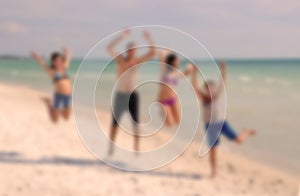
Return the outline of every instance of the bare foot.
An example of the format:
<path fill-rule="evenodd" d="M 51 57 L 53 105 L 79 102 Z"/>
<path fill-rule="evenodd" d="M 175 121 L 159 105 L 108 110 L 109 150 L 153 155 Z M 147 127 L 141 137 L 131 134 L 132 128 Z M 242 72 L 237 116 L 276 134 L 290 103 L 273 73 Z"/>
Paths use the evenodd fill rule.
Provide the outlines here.
<path fill-rule="evenodd" d="M 240 134 L 239 135 L 236 139 L 235 141 L 239 144 L 243 143 L 249 136 L 252 136 L 256 134 L 256 131 L 252 129 L 244 129 L 244 131 Z"/>
<path fill-rule="evenodd" d="M 250 136 L 252 136 L 256 135 L 256 130 L 252 129 L 245 129 L 244 131 Z"/>
<path fill-rule="evenodd" d="M 215 179 L 216 177 L 216 172 L 214 171 L 213 170 L 210 176 L 210 179 Z"/>
<path fill-rule="evenodd" d="M 58 111 L 54 110 L 53 106 L 52 108 L 52 103 L 50 98 L 46 97 L 41 97 L 41 99 L 46 105 L 51 121 L 55 123 L 58 121 Z"/>
<path fill-rule="evenodd" d="M 47 107 L 51 106 L 51 99 L 48 97 L 41 97 L 41 100 L 45 103 Z"/>
<path fill-rule="evenodd" d="M 108 157 L 112 157 L 114 153 L 114 146 L 111 144 L 110 143 L 109 149 L 107 153 L 107 155 Z"/>
<path fill-rule="evenodd" d="M 135 156 L 138 157 L 140 156 L 140 152 L 139 151 L 135 151 Z"/>
<path fill-rule="evenodd" d="M 109 157 L 113 156 L 114 153 L 112 149 L 109 149 L 108 153 L 107 151 L 107 156 Z"/>

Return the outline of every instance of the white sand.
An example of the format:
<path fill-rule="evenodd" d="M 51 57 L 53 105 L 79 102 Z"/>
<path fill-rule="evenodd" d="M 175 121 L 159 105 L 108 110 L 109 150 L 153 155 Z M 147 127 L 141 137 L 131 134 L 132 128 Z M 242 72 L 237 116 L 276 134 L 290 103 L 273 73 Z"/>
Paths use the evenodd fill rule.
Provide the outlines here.
<path fill-rule="evenodd" d="M 44 105 L 40 99 L 42 93 L 23 87 L 18 87 L 4 84 L 0 84 L 0 177 L 0 195 L 285 195 L 298 195 L 299 179 L 252 160 L 223 152 L 219 152 L 219 175 L 215 180 L 208 179 L 209 169 L 208 160 L 197 156 L 199 144 L 193 144 L 185 153 L 172 163 L 162 168 L 150 172 L 140 173 L 123 172 L 109 167 L 97 161 L 87 150 L 79 138 L 73 120 L 66 122 L 62 121 L 55 125 L 50 122 Z M 118 136 L 118 142 L 131 146 L 132 139 L 123 140 Z M 107 119 L 111 115 L 107 114 Z"/>

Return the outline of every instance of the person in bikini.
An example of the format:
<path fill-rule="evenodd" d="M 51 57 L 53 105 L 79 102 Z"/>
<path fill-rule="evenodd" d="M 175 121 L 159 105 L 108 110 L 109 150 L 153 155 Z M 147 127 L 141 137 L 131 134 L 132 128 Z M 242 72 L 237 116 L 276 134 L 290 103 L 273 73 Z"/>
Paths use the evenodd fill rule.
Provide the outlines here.
<path fill-rule="evenodd" d="M 53 122 L 58 122 L 60 115 L 65 119 L 69 119 L 71 112 L 71 104 L 72 84 L 68 74 L 67 70 L 70 64 L 71 58 L 71 52 L 67 48 L 63 48 L 63 53 L 57 52 L 52 53 L 51 58 L 50 67 L 44 60 L 44 59 L 35 52 L 31 53 L 32 58 L 37 62 L 48 75 L 51 79 L 55 88 L 54 97 L 52 102 L 50 98 L 43 98 L 47 106 L 49 112 L 50 118 Z"/>
<path fill-rule="evenodd" d="M 219 137 L 221 134 L 233 141 L 239 144 L 243 143 L 248 137 L 254 135 L 255 131 L 252 129 L 247 129 L 243 130 L 240 134 L 236 133 L 236 132 L 224 118 L 225 115 L 222 112 L 222 107 L 220 107 L 220 98 L 222 93 L 224 89 L 224 85 L 226 81 L 226 64 L 223 62 L 221 62 L 219 68 L 220 66 L 221 74 L 220 82 L 218 85 L 215 81 L 211 80 L 206 81 L 203 88 L 200 87 L 197 81 L 197 72 L 198 70 L 196 66 L 194 66 L 192 76 L 192 84 L 196 93 L 197 93 L 199 99 L 202 103 L 202 107 L 205 125 L 206 134 L 209 147 L 211 148 L 209 153 L 210 155 L 211 177 L 216 177 L 216 164 L 217 148 L 219 144 Z"/>
<path fill-rule="evenodd" d="M 137 153 L 139 150 L 139 125 L 138 127 L 139 119 L 139 94 L 135 91 L 137 76 L 137 72 L 140 64 L 148 61 L 153 58 L 155 54 L 155 50 L 154 43 L 149 33 L 145 31 L 144 36 L 147 41 L 149 45 L 149 50 L 146 54 L 136 58 L 136 45 L 132 42 L 127 45 L 127 50 L 125 55 L 123 56 L 116 52 L 115 49 L 116 45 L 127 38 L 129 34 L 129 30 L 125 30 L 121 35 L 116 38 L 108 45 L 107 50 L 111 57 L 113 57 L 116 62 L 117 68 L 117 78 L 118 80 L 117 91 L 114 96 L 114 99 L 112 109 L 112 123 L 110 131 L 110 137 L 111 141 L 109 146 L 108 155 L 113 155 L 114 151 L 114 144 L 116 137 L 120 121 L 123 113 L 127 111 L 130 113 L 132 120 L 134 135 L 134 149 Z"/>
<path fill-rule="evenodd" d="M 163 106 L 164 111 L 166 116 L 165 123 L 166 126 L 171 126 L 180 124 L 179 123 L 181 118 L 180 113 L 180 107 L 178 99 L 176 93 L 174 89 L 177 85 L 179 79 L 189 75 L 191 72 L 193 67 L 189 65 L 184 72 L 185 73 L 181 73 L 177 70 L 179 66 L 180 62 L 179 58 L 176 55 L 165 50 L 162 50 L 160 55 L 161 69 L 162 69 L 161 82 L 158 96 L 158 100 Z"/>

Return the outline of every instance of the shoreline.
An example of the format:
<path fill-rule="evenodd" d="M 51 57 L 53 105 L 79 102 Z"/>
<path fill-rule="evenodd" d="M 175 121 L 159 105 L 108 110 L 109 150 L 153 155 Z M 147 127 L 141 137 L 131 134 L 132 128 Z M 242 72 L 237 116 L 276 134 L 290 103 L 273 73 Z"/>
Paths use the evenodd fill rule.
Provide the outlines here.
<path fill-rule="evenodd" d="M 62 172 L 57 164 L 46 166 L 40 165 L 36 166 L 45 174 L 42 177 L 50 181 L 50 186 L 34 181 L 40 186 L 55 190 L 52 194 L 72 193 L 71 187 L 75 189 L 73 180 L 71 184 L 66 180 L 81 174 L 77 173 L 78 169 L 85 171 L 84 181 L 79 183 L 85 183 L 83 191 L 96 191 L 98 184 L 96 179 L 100 180 L 104 184 L 104 188 L 95 193 L 105 194 L 108 190 L 113 191 L 111 187 L 115 184 L 115 180 L 121 181 L 128 185 L 123 187 L 125 195 L 135 194 L 135 189 L 141 188 L 148 193 L 154 193 L 152 189 L 151 181 L 155 180 L 155 185 L 159 191 L 158 193 L 173 193 L 184 194 L 188 193 L 192 194 L 196 193 L 207 194 L 221 194 L 234 195 L 239 194 L 262 195 L 269 194 L 271 191 L 273 195 L 288 195 L 297 194 L 299 178 L 279 169 L 246 156 L 237 155 L 235 152 L 231 153 L 221 150 L 220 153 L 220 162 L 218 167 L 220 176 L 213 181 L 207 178 L 209 170 L 207 157 L 200 158 L 196 155 L 200 144 L 194 141 L 182 155 L 170 164 L 156 170 L 149 172 L 153 175 L 130 173 L 126 173 L 106 167 L 101 167 L 101 173 L 94 167 L 86 167 L 80 166 L 73 168 L 68 167 L 68 164 L 62 167 L 67 175 L 59 175 L 57 178 L 49 173 L 49 171 Z M 0 144 L 0 148 L 3 155 L 1 155 L 0 168 L 2 175 L 0 182 L 4 185 L 0 189 L 0 193 L 4 194 L 8 192 L 17 194 L 19 184 L 30 177 L 36 176 L 37 178 L 41 177 L 34 166 L 30 164 L 14 164 L 15 158 L 5 158 L 7 152 L 15 152 L 19 153 L 26 158 L 34 161 L 39 160 L 44 157 L 68 157 L 81 159 L 93 162 L 97 161 L 85 147 L 79 137 L 73 118 L 68 122 L 60 122 L 56 125 L 53 125 L 48 118 L 45 107 L 39 97 L 48 94 L 26 86 L 2 83 L 1 81 L 0 86 L 0 103 L 2 108 L 0 129 L 3 134 Z M 201 176 L 201 179 L 195 179 L 179 177 L 175 175 L 180 173 L 187 175 L 192 174 Z M 60 193 L 61 184 L 56 189 L 57 182 L 63 182 L 68 184 L 64 185 L 69 188 Z M 170 172 L 176 176 L 170 179 L 166 176 L 159 176 L 158 173 L 167 173 Z M 20 171 L 22 177 L 16 179 L 18 172 L 8 172 L 12 170 Z M 182 183 L 182 190 L 174 191 L 178 188 L 178 183 Z M 130 182 L 133 177 L 139 183 Z M 88 179 L 93 179 L 91 184 L 87 183 Z M 24 191 L 33 189 L 22 187 Z M 107 112 L 101 111 L 104 114 L 108 116 Z M 102 181 L 109 178 L 108 182 Z M 164 183 L 167 179 L 169 184 Z M 124 141 L 126 145 L 130 142 Z M 121 137 L 116 141 L 121 141 Z M 110 176 L 115 176 L 111 179 L 110 180 Z M 237 182 L 240 186 L 236 187 Z M 10 123 L 13 119 L 14 123 Z"/>

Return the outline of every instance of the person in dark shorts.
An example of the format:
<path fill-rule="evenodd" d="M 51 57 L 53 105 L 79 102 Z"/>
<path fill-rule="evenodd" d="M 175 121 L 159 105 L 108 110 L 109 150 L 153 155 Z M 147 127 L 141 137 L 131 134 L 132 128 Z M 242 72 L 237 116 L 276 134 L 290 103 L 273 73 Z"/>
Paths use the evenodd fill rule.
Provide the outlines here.
<path fill-rule="evenodd" d="M 112 120 L 113 118 L 112 126 L 118 126 L 118 122 L 119 122 L 123 113 L 127 111 L 129 112 L 132 118 L 132 123 L 134 124 L 139 123 L 139 96 L 137 92 L 133 91 L 132 93 L 126 93 L 118 92 L 116 93 L 113 108 L 113 113 Z"/>
<path fill-rule="evenodd" d="M 127 38 L 129 34 L 129 30 L 125 30 L 122 34 L 113 40 L 108 46 L 108 52 L 112 58 L 116 61 L 117 67 L 117 76 L 118 82 L 117 91 L 115 95 L 114 100 L 112 111 L 112 123 L 110 133 L 110 138 L 111 140 L 109 148 L 108 155 L 112 155 L 114 152 L 114 144 L 117 132 L 121 118 L 123 113 L 127 111 L 130 113 L 132 120 L 134 132 L 134 149 L 137 153 L 139 150 L 139 110 L 139 94 L 135 91 L 137 76 L 137 72 L 140 64 L 150 60 L 154 57 L 155 53 L 155 49 L 154 44 L 150 35 L 148 32 L 144 32 L 144 36 L 147 41 L 149 46 L 149 50 L 146 54 L 136 58 L 136 47 L 134 43 L 128 43 L 127 48 L 126 55 L 123 56 L 117 53 L 115 50 L 116 45 L 126 38 Z"/>

